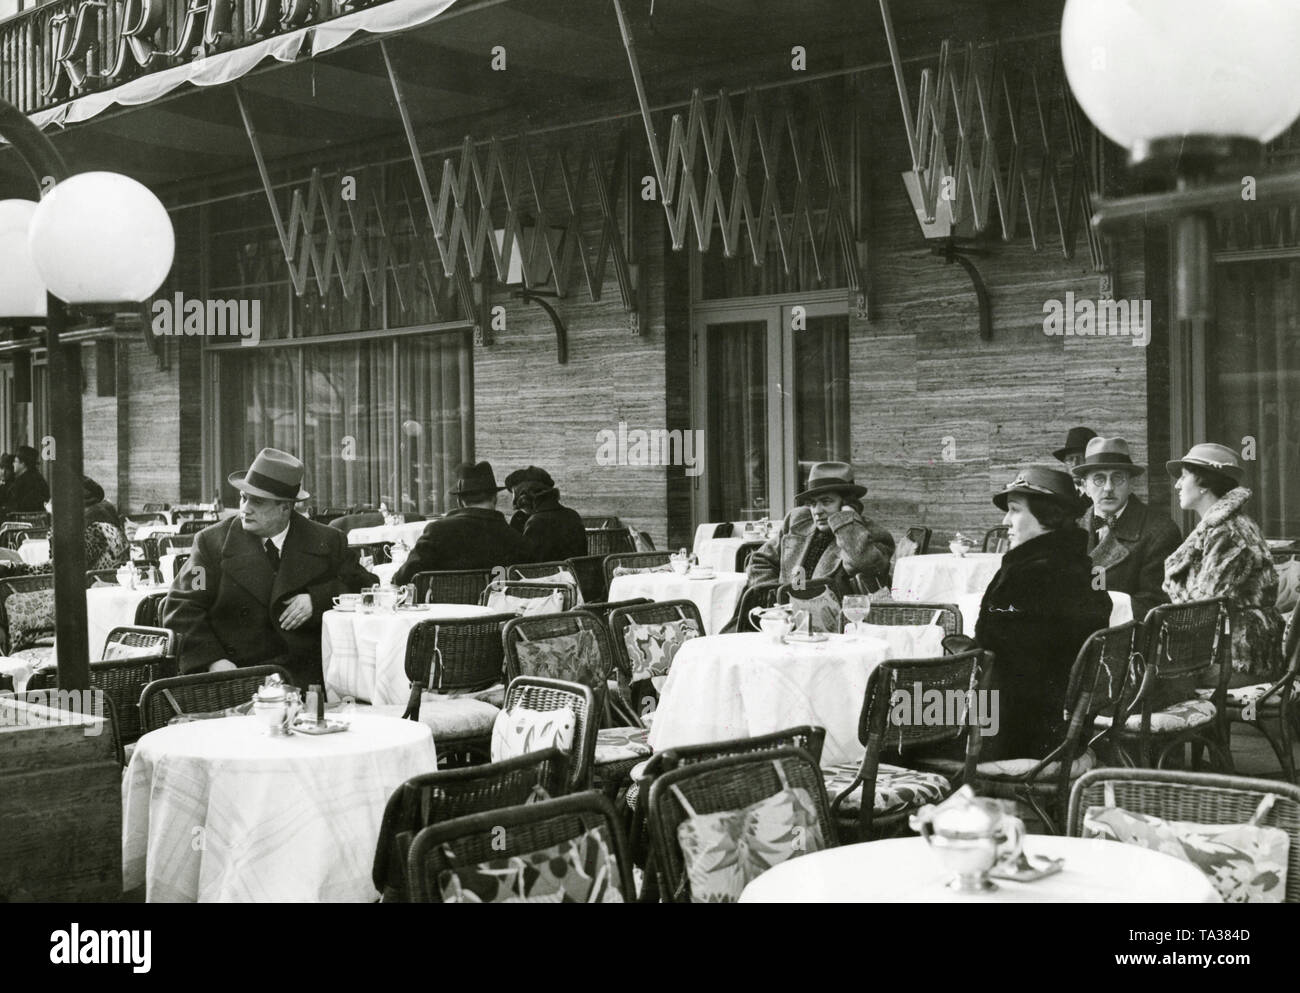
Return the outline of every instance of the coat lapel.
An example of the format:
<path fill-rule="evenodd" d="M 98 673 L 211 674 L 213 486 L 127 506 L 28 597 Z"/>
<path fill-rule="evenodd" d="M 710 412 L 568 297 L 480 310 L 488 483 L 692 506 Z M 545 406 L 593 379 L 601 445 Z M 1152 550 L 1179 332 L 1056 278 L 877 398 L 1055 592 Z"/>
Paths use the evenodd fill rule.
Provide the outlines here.
<path fill-rule="evenodd" d="M 247 591 L 256 602 L 266 604 L 271 602 L 272 585 L 275 577 L 264 549 L 259 539 L 245 531 L 236 517 L 231 525 L 222 551 L 222 566 L 223 578 L 227 578 Z"/>
<path fill-rule="evenodd" d="M 322 571 L 323 550 L 307 531 L 300 516 L 295 513 L 291 519 L 290 528 L 281 553 L 281 563 L 270 592 L 271 602 L 276 601 L 288 592 L 301 589 L 320 576 Z"/>

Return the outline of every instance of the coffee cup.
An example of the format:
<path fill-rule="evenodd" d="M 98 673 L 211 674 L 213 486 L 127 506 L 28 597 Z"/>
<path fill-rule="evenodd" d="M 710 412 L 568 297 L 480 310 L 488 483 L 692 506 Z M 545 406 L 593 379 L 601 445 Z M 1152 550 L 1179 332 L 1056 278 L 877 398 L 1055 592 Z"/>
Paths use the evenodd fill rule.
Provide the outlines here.
<path fill-rule="evenodd" d="M 361 602 L 361 595 L 354 593 L 346 593 L 333 597 L 333 603 L 335 608 L 341 611 L 348 612 L 352 612 L 357 610 Z"/>

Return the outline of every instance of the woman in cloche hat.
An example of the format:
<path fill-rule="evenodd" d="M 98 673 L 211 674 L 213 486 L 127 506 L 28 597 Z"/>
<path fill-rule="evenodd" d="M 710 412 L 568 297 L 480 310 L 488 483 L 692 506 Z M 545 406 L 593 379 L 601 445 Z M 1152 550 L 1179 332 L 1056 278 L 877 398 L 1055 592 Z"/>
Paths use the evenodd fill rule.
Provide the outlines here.
<path fill-rule="evenodd" d="M 1163 588 L 1174 604 L 1216 597 L 1226 598 L 1231 635 L 1232 686 L 1243 686 L 1280 677 L 1283 666 L 1281 643 L 1282 620 L 1276 608 L 1278 580 L 1269 548 L 1257 524 L 1242 510 L 1252 491 L 1240 485 L 1245 473 L 1235 451 L 1223 445 L 1205 443 L 1196 445 L 1181 459 L 1166 462 L 1167 473 L 1174 479 L 1181 509 L 1195 511 L 1201 519 L 1178 548 L 1166 559 Z"/>
<path fill-rule="evenodd" d="M 999 729 L 984 745 L 980 759 L 1042 758 L 1060 743 L 1065 731 L 1064 708 L 1069 673 L 1080 648 L 1091 633 L 1108 625 L 1112 604 L 1106 591 L 1094 588 L 1091 561 L 1086 551 L 1087 536 L 1075 523 L 1082 509 L 1070 474 L 1049 466 L 1031 465 L 1020 470 L 1014 480 L 992 498 L 1009 529 L 1010 548 L 983 597 L 974 637 L 980 648 L 994 652 L 993 689 L 998 692 Z"/>

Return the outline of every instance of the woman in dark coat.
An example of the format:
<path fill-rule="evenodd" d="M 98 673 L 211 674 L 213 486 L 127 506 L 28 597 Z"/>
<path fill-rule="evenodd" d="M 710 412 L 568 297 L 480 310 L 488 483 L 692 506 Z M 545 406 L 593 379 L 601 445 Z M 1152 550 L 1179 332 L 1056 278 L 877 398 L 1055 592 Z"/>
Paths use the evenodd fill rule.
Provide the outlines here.
<path fill-rule="evenodd" d="M 1029 466 L 992 501 L 1004 512 L 1011 546 L 982 600 L 975 636 L 978 646 L 995 654 L 992 686 L 997 696 L 999 731 L 983 743 L 981 759 L 1041 758 L 1059 744 L 1065 730 L 1065 693 L 1071 668 L 1084 641 L 1092 632 L 1108 626 L 1112 600 L 1104 590 L 1094 588 L 1091 561 L 1086 551 L 1087 535 L 1075 525 L 1081 506 L 1070 475 L 1046 466 Z"/>
<path fill-rule="evenodd" d="M 538 561 L 555 561 L 587 555 L 586 531 L 580 515 L 575 511 L 560 504 L 558 490 L 549 474 L 534 465 L 511 473 L 505 480 L 506 487 L 512 490 L 516 512 L 510 520 L 511 526 L 525 535 L 536 549 Z"/>

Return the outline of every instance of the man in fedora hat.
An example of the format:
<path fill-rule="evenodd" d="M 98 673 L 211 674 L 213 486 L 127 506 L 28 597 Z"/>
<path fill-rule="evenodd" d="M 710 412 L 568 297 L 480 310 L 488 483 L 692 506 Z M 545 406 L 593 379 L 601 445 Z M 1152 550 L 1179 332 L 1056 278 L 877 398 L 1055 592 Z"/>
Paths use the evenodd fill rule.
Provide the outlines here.
<path fill-rule="evenodd" d="M 1069 430 L 1064 445 L 1053 452 L 1054 457 L 1071 471 L 1084 460 L 1087 444 L 1098 435 L 1094 430 L 1085 426 L 1077 426 Z M 1087 497 L 1082 481 L 1076 479 L 1074 484 L 1080 497 Z"/>
<path fill-rule="evenodd" d="M 511 473 L 505 478 L 505 486 L 512 491 L 516 512 L 510 520 L 510 526 L 524 534 L 533 545 L 538 560 L 543 562 L 585 556 L 587 552 L 586 531 L 580 515 L 570 508 L 562 506 L 559 501 L 559 492 L 549 474 L 539 467 L 529 466 Z"/>
<path fill-rule="evenodd" d="M 864 516 L 860 499 L 867 491 L 866 487 L 856 483 L 852 467 L 840 462 L 816 463 L 810 470 L 807 488 L 796 496 L 797 506 L 786 518 L 777 534 L 753 553 L 748 573 L 748 584 L 768 582 L 792 583 L 798 577 L 809 579 L 829 578 L 838 573 L 848 577 L 863 575 L 872 588 L 887 585 L 894 544 L 891 534 Z"/>
<path fill-rule="evenodd" d="M 304 463 L 286 452 L 265 447 L 246 472 L 234 472 L 227 478 L 241 492 L 239 513 L 196 534 L 191 556 L 173 583 L 163 607 L 163 623 L 181 638 L 180 671 L 190 673 L 267 664 L 284 665 L 300 687 L 323 683 L 321 667 L 321 617 L 338 594 L 358 592 L 377 580 L 359 566 L 357 554 L 340 531 L 313 522 L 293 510 L 296 503 L 310 496 L 302 487 Z"/>
<path fill-rule="evenodd" d="M 460 503 L 459 507 L 427 525 L 405 562 L 393 577 L 394 584 L 406 584 L 417 572 L 453 570 L 488 569 L 538 561 L 535 550 L 529 539 L 508 524 L 503 514 L 496 509 L 497 494 L 506 488 L 497 485 L 492 467 L 487 461 L 475 464 L 461 463 L 456 470 L 456 484 L 450 492 Z"/>
<path fill-rule="evenodd" d="M 1099 436 L 1088 442 L 1084 459 L 1071 470 L 1076 480 L 1082 482 L 1091 505 L 1081 523 L 1088 535 L 1087 549 L 1095 568 L 1103 569 L 1102 578 L 1106 590 L 1130 594 L 1134 619 L 1142 620 L 1153 607 L 1169 601 L 1162 589 L 1165 559 L 1181 544 L 1182 537 L 1176 525 L 1167 517 L 1152 512 L 1132 491 L 1133 480 L 1145 472 L 1145 467 L 1134 463 L 1126 439 Z"/>

